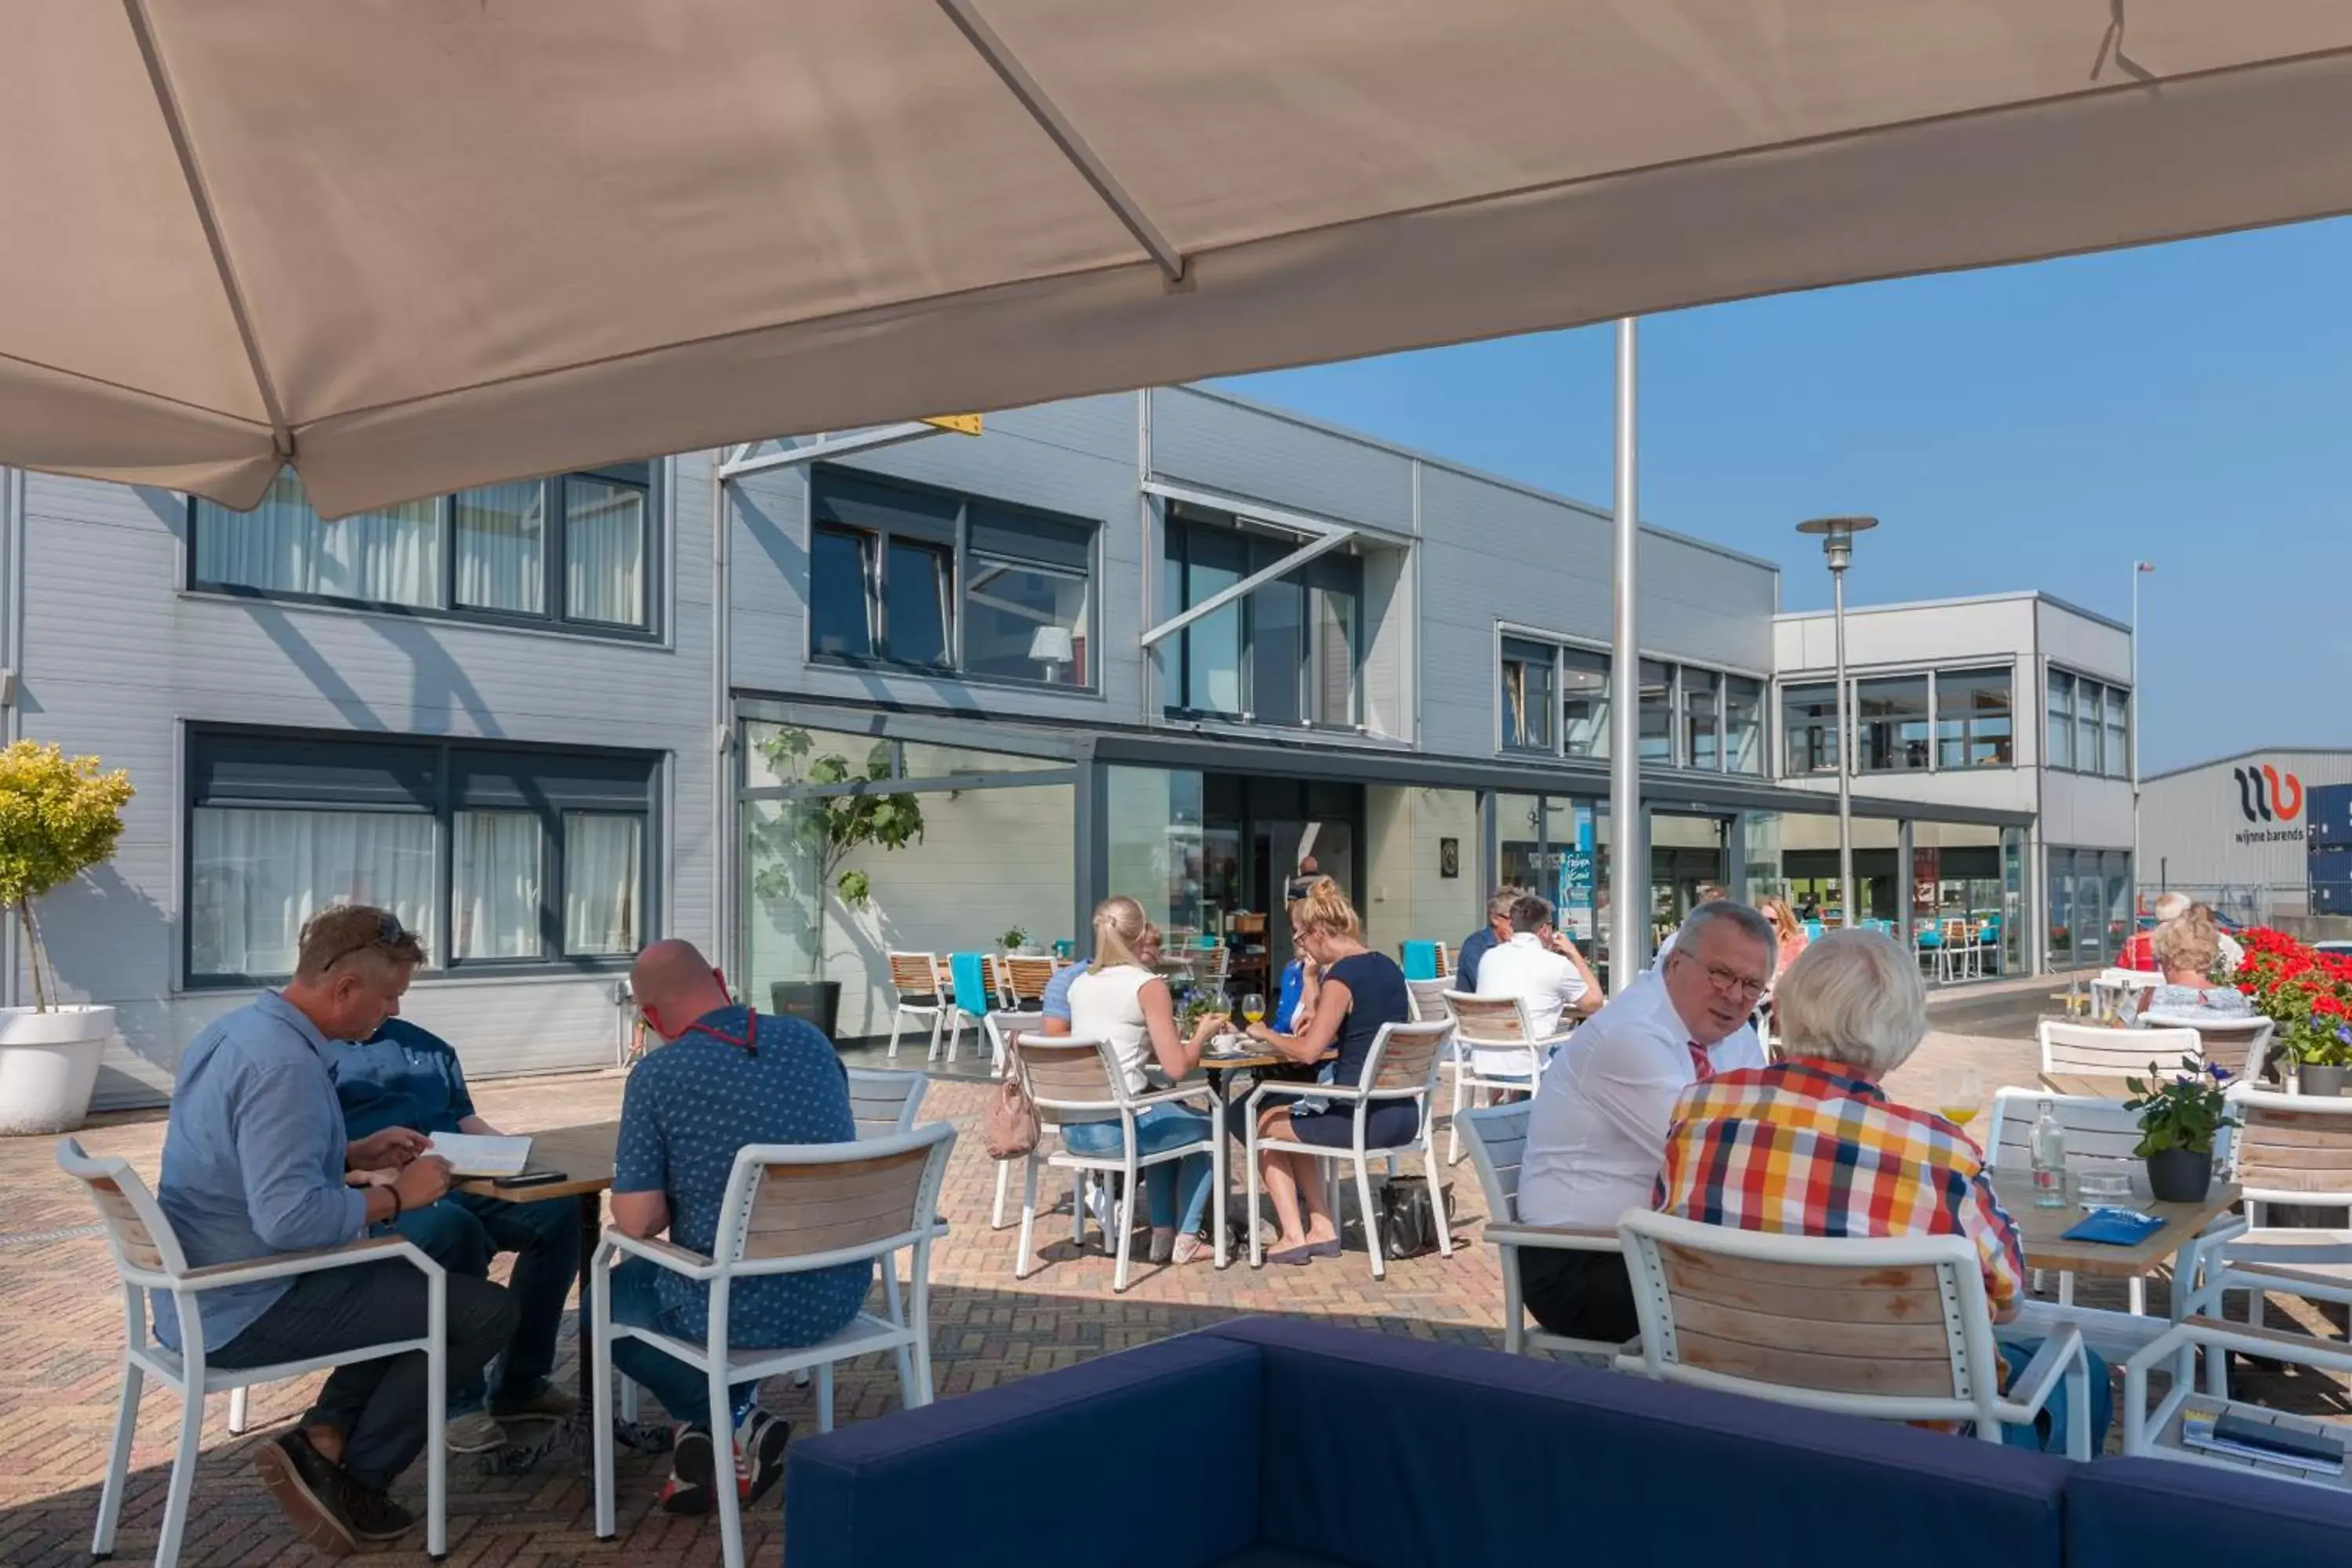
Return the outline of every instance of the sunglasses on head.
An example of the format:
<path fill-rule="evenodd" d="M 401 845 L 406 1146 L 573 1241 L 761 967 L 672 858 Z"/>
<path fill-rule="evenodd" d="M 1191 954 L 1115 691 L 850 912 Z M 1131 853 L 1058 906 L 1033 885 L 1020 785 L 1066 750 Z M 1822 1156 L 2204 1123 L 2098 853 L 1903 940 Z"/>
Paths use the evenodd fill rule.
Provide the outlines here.
<path fill-rule="evenodd" d="M 396 916 L 388 911 L 380 914 L 375 933 L 341 950 L 322 966 L 329 971 L 348 957 L 369 949 L 393 950 L 412 940 Z"/>

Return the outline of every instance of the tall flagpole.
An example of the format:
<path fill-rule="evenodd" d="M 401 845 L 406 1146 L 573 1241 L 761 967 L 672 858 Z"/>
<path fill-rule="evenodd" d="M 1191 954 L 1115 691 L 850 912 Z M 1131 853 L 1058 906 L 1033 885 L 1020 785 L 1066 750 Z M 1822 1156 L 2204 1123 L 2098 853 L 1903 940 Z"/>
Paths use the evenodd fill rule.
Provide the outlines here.
<path fill-rule="evenodd" d="M 2132 814 L 2132 910 L 2136 919 L 2139 909 L 2138 889 L 2143 880 L 2141 863 L 2141 805 L 2139 726 L 2141 701 L 2139 688 L 2139 654 L 2140 577 L 2155 569 L 2153 563 L 2135 560 L 2131 578 L 2131 614 L 2129 645 L 2131 689 L 2128 700 L 2128 739 Z"/>
<path fill-rule="evenodd" d="M 1648 965 L 1648 858 L 1639 775 L 1639 651 L 1637 602 L 1638 525 L 1637 484 L 1637 322 L 1626 317 L 1617 326 L 1613 640 L 1611 671 L 1611 781 L 1612 852 L 1611 990 L 1621 994 Z"/>

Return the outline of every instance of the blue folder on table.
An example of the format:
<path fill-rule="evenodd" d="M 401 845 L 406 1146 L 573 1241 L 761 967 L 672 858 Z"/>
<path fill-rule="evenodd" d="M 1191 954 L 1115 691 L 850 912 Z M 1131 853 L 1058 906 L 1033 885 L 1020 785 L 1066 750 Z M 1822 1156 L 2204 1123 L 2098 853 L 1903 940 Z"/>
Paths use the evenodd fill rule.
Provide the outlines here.
<path fill-rule="evenodd" d="M 2086 1217 L 2062 1234 L 2063 1239 L 2122 1246 L 2136 1246 L 2164 1226 L 2165 1220 L 2134 1210 L 2114 1207 L 2102 1207 L 2092 1211 Z"/>

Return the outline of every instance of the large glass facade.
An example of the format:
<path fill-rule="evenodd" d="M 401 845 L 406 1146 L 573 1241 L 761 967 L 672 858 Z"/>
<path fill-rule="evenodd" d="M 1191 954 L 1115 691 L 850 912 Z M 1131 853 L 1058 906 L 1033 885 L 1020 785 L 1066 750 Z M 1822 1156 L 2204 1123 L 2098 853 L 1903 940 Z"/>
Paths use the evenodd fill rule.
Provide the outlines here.
<path fill-rule="evenodd" d="M 1999 967 L 1995 953 L 2006 953 L 2020 910 L 2012 902 L 2005 854 L 2005 830 L 1996 826 L 1922 822 L 1913 823 L 1912 921 L 1915 933 L 1935 932 L 1935 942 L 1958 942 L 1983 949 L 1988 973 Z"/>
<path fill-rule="evenodd" d="M 1749 813 L 1747 819 L 1748 881 L 1750 900 L 1771 891 L 1788 899 L 1800 919 L 1828 928 L 1845 923 L 1846 901 L 1840 883 L 1838 823 L 1834 813 Z M 1853 862 L 1861 894 L 1858 919 L 1889 931 L 1898 929 L 1906 876 L 1899 861 L 1899 823 L 1884 817 L 1853 817 Z"/>
<path fill-rule="evenodd" d="M 2134 924 L 2130 856 L 2128 851 L 2050 847 L 2045 849 L 2045 894 L 2048 909 L 2048 954 L 2052 968 L 2097 968 L 2116 963 Z"/>
<path fill-rule="evenodd" d="M 1532 889 L 1554 903 L 1557 922 L 1599 966 L 1607 959 L 1610 891 L 1610 820 L 1603 803 L 1562 795 L 1500 793 L 1495 796 L 1495 883 Z"/>

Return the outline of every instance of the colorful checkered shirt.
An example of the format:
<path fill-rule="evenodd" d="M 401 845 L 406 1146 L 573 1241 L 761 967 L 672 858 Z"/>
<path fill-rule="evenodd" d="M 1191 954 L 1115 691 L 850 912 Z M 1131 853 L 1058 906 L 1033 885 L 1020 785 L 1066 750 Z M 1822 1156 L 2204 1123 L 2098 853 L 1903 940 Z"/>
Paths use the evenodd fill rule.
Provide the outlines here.
<path fill-rule="evenodd" d="M 1997 1201 L 1981 1153 L 1959 1128 L 1936 1114 L 1892 1104 L 1878 1087 L 1827 1062 L 1799 1058 L 1763 1067 L 1723 1073 L 1685 1089 L 1676 1103 L 1653 1207 L 1699 1221 L 1752 1230 L 1820 1236 L 1964 1235 L 1979 1251 L 1990 1305 L 1996 1316 L 2021 1297 L 2024 1263 L 2016 1227 Z"/>

